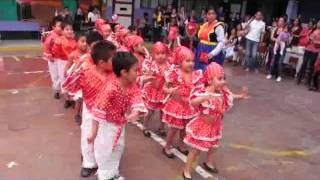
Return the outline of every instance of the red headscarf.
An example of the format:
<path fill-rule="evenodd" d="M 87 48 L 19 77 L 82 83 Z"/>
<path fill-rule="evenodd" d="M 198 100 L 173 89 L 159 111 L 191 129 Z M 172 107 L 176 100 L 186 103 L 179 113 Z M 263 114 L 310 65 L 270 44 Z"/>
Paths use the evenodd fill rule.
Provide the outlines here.
<path fill-rule="evenodd" d="M 133 47 L 139 45 L 139 44 L 143 44 L 144 42 L 143 38 L 139 36 L 135 35 L 130 35 L 132 36 L 128 36 L 127 39 L 127 46 L 130 52 L 133 52 Z"/>
<path fill-rule="evenodd" d="M 222 66 L 215 62 L 213 62 L 209 64 L 206 69 L 204 75 L 205 80 L 207 83 L 209 79 L 211 79 L 216 76 L 224 76 L 224 70 Z"/>
<path fill-rule="evenodd" d="M 125 38 L 129 33 L 130 32 L 127 28 L 123 28 L 121 29 L 116 33 L 116 37 L 118 42 L 123 43 Z"/>
<path fill-rule="evenodd" d="M 179 65 L 185 60 L 188 58 L 190 58 L 194 59 L 194 54 L 189 48 L 182 46 L 180 46 L 176 48 L 173 55 L 173 64 Z"/>
<path fill-rule="evenodd" d="M 170 53 L 169 50 L 168 46 L 165 44 L 161 42 L 157 42 L 153 45 L 152 49 L 152 53 L 155 54 L 159 54 L 163 53 L 168 55 Z"/>

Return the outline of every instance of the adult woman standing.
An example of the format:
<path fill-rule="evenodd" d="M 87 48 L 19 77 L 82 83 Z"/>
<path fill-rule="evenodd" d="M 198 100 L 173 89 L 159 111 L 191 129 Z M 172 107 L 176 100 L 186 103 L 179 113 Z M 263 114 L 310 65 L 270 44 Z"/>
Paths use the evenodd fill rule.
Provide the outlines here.
<path fill-rule="evenodd" d="M 318 55 L 320 51 L 320 21 L 318 21 L 316 28 L 308 37 L 308 43 L 305 49 L 304 57 L 302 66 L 298 74 L 297 81 L 298 84 L 300 84 L 304 76 L 307 69 L 308 68 L 309 69 L 308 71 L 307 84 L 310 88 L 311 86 L 312 77 L 314 70 L 314 66 L 317 59 Z"/>
<path fill-rule="evenodd" d="M 302 29 L 301 25 L 300 20 L 299 18 L 296 18 L 293 23 L 293 27 L 291 29 L 291 33 L 293 37 L 291 42 L 291 46 L 298 46 L 299 41 L 300 37 L 300 32 L 301 34 Z"/>
<path fill-rule="evenodd" d="M 153 35 L 153 42 L 156 42 L 161 40 L 162 29 L 164 25 L 164 18 L 162 10 L 160 6 L 158 6 L 154 14 L 153 15 L 154 28 Z"/>
<path fill-rule="evenodd" d="M 199 42 L 196 50 L 195 69 L 200 69 L 205 70 L 208 64 L 212 62 L 216 62 L 221 65 L 223 65 L 224 60 L 224 56 L 223 55 L 222 50 L 224 43 L 224 25 L 223 23 L 218 21 L 217 19 L 217 15 L 214 9 L 209 9 L 207 12 L 207 22 L 202 25 L 199 30 L 198 34 Z"/>
<path fill-rule="evenodd" d="M 274 47 L 278 37 L 279 36 L 281 32 L 283 32 L 285 26 L 286 26 L 284 17 L 280 17 L 278 20 L 277 25 L 277 27 L 272 31 L 270 39 L 271 39 L 271 42 L 269 48 L 269 57 L 267 65 L 267 67 L 270 66 L 270 71 L 268 75 L 267 74 L 267 79 L 271 79 L 273 77 L 271 76 L 276 76 L 278 82 L 282 81 L 281 80 L 281 76 L 282 58 L 283 60 L 282 56 L 280 56 L 279 52 L 278 54 L 274 54 Z"/>

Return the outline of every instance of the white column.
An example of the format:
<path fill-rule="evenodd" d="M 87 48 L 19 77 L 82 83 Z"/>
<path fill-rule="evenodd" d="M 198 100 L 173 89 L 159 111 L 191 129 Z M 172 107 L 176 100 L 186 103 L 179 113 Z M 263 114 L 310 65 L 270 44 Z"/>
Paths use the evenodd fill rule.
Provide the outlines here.
<path fill-rule="evenodd" d="M 288 16 L 288 22 L 291 19 L 296 18 L 298 14 L 298 0 L 288 0 L 288 3 L 286 13 Z"/>
<path fill-rule="evenodd" d="M 247 0 L 243 0 L 242 5 L 240 6 L 242 6 L 240 15 L 241 19 L 242 17 L 243 19 L 246 14 Z"/>

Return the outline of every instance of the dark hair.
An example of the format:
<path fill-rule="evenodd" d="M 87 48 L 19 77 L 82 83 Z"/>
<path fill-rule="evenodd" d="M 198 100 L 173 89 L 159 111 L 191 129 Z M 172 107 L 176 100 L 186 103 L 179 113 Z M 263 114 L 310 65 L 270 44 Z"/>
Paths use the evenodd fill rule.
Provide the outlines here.
<path fill-rule="evenodd" d="M 77 42 L 81 37 L 86 37 L 86 34 L 84 33 L 80 33 L 76 34 L 76 37 L 75 38 Z"/>
<path fill-rule="evenodd" d="M 113 58 L 112 64 L 113 68 L 113 72 L 119 77 L 121 76 L 121 71 L 124 70 L 128 72 L 132 67 L 132 66 L 138 62 L 138 61 L 135 56 L 128 52 L 117 52 L 115 56 Z"/>
<path fill-rule="evenodd" d="M 91 52 L 91 56 L 93 60 L 94 64 L 98 64 L 99 61 L 102 61 L 107 62 L 113 55 L 116 48 L 112 42 L 104 40 L 100 40 L 102 41 L 98 41 L 93 47 Z"/>
<path fill-rule="evenodd" d="M 61 23 L 63 22 L 63 18 L 60 16 L 55 16 L 52 20 L 50 24 L 50 28 L 51 27 L 55 26 L 58 22 L 62 22 Z"/>
<path fill-rule="evenodd" d="M 73 26 L 70 22 L 67 21 L 63 21 L 61 26 L 62 28 L 63 29 L 67 27 L 68 26 L 74 27 Z"/>
<path fill-rule="evenodd" d="M 136 26 L 134 25 L 131 25 L 127 28 L 131 31 L 130 32 L 136 31 L 134 30 L 137 30 Z"/>
<path fill-rule="evenodd" d="M 88 45 L 90 46 L 91 44 L 98 41 L 103 40 L 102 34 L 101 36 L 100 33 L 99 33 L 95 31 L 91 31 L 87 36 L 87 40 L 86 40 Z"/>

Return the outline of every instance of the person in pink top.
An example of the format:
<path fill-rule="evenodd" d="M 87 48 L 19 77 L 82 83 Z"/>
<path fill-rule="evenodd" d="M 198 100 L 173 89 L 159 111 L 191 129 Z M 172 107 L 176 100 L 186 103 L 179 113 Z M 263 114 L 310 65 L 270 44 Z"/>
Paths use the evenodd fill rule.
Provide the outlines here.
<path fill-rule="evenodd" d="M 51 26 L 52 30 L 44 33 L 42 38 L 43 46 L 43 56 L 42 56 L 44 60 L 48 61 L 48 67 L 52 83 L 52 87 L 54 91 L 54 98 L 59 100 L 60 96 L 60 91 L 59 80 L 57 62 L 54 60 L 52 52 L 52 48 L 54 44 L 55 39 L 62 35 L 62 27 L 61 29 L 62 18 L 58 16 L 59 17 L 54 17 L 51 23 Z"/>
<path fill-rule="evenodd" d="M 318 55 L 320 51 L 320 21 L 318 21 L 316 28 L 308 37 L 308 42 L 305 49 L 304 57 L 302 66 L 298 74 L 297 79 L 297 84 L 300 84 L 304 76 L 307 69 L 308 67 L 307 84 L 310 88 L 312 86 L 311 82 L 312 80 L 312 76 L 314 72 L 314 65 L 317 59 Z"/>

